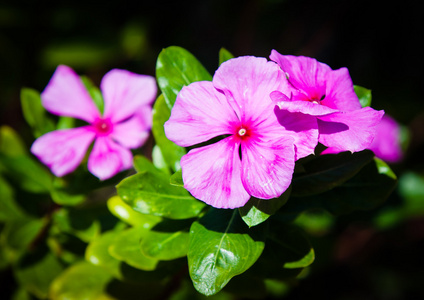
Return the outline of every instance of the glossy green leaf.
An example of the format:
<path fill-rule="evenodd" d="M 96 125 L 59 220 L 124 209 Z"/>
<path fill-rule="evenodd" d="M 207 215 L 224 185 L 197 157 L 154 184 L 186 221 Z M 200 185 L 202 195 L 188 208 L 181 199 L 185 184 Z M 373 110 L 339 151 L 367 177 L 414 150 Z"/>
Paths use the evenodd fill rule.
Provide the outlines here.
<path fill-rule="evenodd" d="M 16 202 L 14 197 L 14 193 L 12 188 L 0 175 L 0 196 L 1 194 L 0 201 L 0 222 L 2 222 L 19 219 L 24 218 L 25 214 L 18 204 Z"/>
<path fill-rule="evenodd" d="M 353 177 L 347 181 L 329 191 L 309 197 L 301 197 L 291 198 L 281 211 L 288 218 L 295 218 L 300 212 L 315 208 L 321 208 L 325 209 L 331 213 L 336 215 L 349 213 L 358 210 L 367 210 L 372 209 L 384 202 L 396 186 L 397 182 L 389 168 L 384 162 L 373 160 L 365 166 Z"/>
<path fill-rule="evenodd" d="M 219 52 L 219 64 L 221 64 L 226 61 L 232 58 L 234 58 L 233 54 L 228 51 L 227 49 L 223 48 L 221 48 Z"/>
<path fill-rule="evenodd" d="M 43 248 L 33 253 L 26 253 L 26 255 L 21 258 L 18 264 L 14 266 L 14 273 L 17 280 L 24 288 L 32 294 L 41 299 L 47 298 L 50 285 L 55 278 L 62 272 L 63 266 L 55 256 L 50 252 L 45 252 Z"/>
<path fill-rule="evenodd" d="M 110 255 L 119 260 L 122 261 L 135 268 L 147 271 L 154 270 L 159 260 L 144 255 L 140 249 L 140 240 L 146 235 L 147 231 L 144 227 L 134 227 L 125 230 L 118 235 L 111 244 L 108 249 Z"/>
<path fill-rule="evenodd" d="M 23 114 L 25 119 L 32 129 L 35 137 L 37 138 L 42 135 L 55 129 L 55 125 L 51 119 L 47 117 L 46 111 L 42 105 L 40 95 L 38 91 L 28 88 L 22 88 L 21 91 L 21 103 Z"/>
<path fill-rule="evenodd" d="M 141 251 L 147 256 L 160 260 L 171 260 L 186 256 L 187 254 L 189 242 L 189 231 L 192 220 L 171 220 L 167 219 L 158 224 L 148 232 L 146 234 L 140 242 Z"/>
<path fill-rule="evenodd" d="M 365 88 L 360 86 L 354 85 L 354 90 L 359 99 L 360 102 L 362 107 L 366 107 L 371 106 L 372 97 L 371 92 L 371 90 Z"/>
<path fill-rule="evenodd" d="M 255 226 L 265 221 L 272 215 L 278 211 L 287 201 L 290 195 L 291 191 L 291 186 L 280 197 L 268 200 L 255 198 L 253 197 L 247 202 L 245 206 L 238 209 L 242 218 L 249 227 Z"/>
<path fill-rule="evenodd" d="M 198 221 L 194 222 L 190 230 L 190 240 L 188 256 L 189 272 L 195 288 L 201 293 L 205 295 L 213 295 L 220 291 L 229 281 L 233 277 L 244 272 L 252 266 L 261 254 L 264 248 L 263 233 L 258 230 L 258 226 L 251 229 L 248 228 L 239 215 L 238 210 L 211 209 L 207 214 Z"/>
<path fill-rule="evenodd" d="M 165 217 L 173 219 L 184 219 L 197 216 L 204 208 L 205 204 L 189 195 L 185 189 L 170 185 L 169 178 L 165 179 L 162 175 L 146 172 L 142 172 L 124 179 L 117 186 L 117 190 L 120 197 L 131 207 L 135 210 L 142 213 Z"/>
<path fill-rule="evenodd" d="M 182 177 L 182 170 L 177 170 L 172 176 L 171 174 L 170 180 L 170 184 L 174 186 L 184 187 L 184 183 Z"/>
<path fill-rule="evenodd" d="M 112 276 L 102 268 L 87 262 L 83 261 L 71 266 L 56 278 L 51 285 L 49 296 L 49 299 L 56 300 L 80 300 L 85 299 L 112 300 L 115 299 L 106 294 L 107 284 L 112 280 Z"/>
<path fill-rule="evenodd" d="M 171 113 L 169 108 L 165 102 L 164 97 L 162 93 L 157 99 L 153 107 L 153 117 L 152 132 L 157 146 L 159 147 L 163 157 L 168 166 L 174 171 L 179 170 L 181 157 L 186 154 L 185 148 L 179 146 L 174 143 L 167 138 L 165 134 L 164 127 L 165 122 L 169 119 Z"/>
<path fill-rule="evenodd" d="M 354 153 L 346 152 L 335 154 L 318 156 L 307 162 L 302 164 L 304 172 L 296 174 L 295 175 L 292 182 L 292 196 L 307 196 L 322 193 L 342 184 L 359 172 L 363 167 L 373 159 L 374 155 L 371 151 L 367 150 Z"/>
<path fill-rule="evenodd" d="M 124 222 L 133 226 L 142 227 L 146 229 L 150 229 L 151 228 L 162 220 L 162 218 L 157 216 L 145 214 L 139 212 L 134 210 L 127 204 L 118 196 L 113 196 L 107 201 L 107 205 L 110 212 L 118 218 Z"/>
<path fill-rule="evenodd" d="M 169 175 L 163 172 L 154 166 L 152 162 L 144 156 L 138 155 L 137 154 L 134 158 L 133 163 L 134 167 L 137 172 L 137 173 L 146 172 L 152 173 L 165 179 L 169 177 Z"/>
<path fill-rule="evenodd" d="M 188 51 L 180 47 L 175 46 L 171 46 L 164 49 L 159 54 L 156 66 L 156 75 L 158 84 L 163 94 L 169 109 L 172 109 L 177 96 L 182 87 L 188 85 L 193 82 L 205 80 L 209 81 L 213 80 L 211 76 L 198 60 Z"/>

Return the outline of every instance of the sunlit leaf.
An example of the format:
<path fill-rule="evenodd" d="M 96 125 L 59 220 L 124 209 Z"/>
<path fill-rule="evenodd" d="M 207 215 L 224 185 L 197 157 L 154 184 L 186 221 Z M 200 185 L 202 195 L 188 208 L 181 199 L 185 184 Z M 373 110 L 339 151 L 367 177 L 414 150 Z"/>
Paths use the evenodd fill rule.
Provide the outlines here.
<path fill-rule="evenodd" d="M 221 48 L 219 52 L 219 64 L 221 64 L 226 61 L 232 58 L 234 58 L 234 57 L 227 49 L 223 48 Z"/>
<path fill-rule="evenodd" d="M 360 102 L 362 107 L 366 107 L 371 106 L 372 97 L 371 92 L 371 90 L 365 88 L 360 86 L 354 85 L 354 90 L 359 99 Z"/>
<path fill-rule="evenodd" d="M 177 95 L 184 85 L 186 86 L 193 82 L 205 80 L 210 81 L 212 78 L 208 72 L 196 58 L 188 51 L 180 47 L 175 46 L 171 46 L 164 49 L 159 54 L 156 66 L 156 75 L 158 84 L 164 96 L 166 103 L 170 110 L 173 106 Z"/>
<path fill-rule="evenodd" d="M 177 170 L 172 176 L 171 174 L 170 180 L 170 184 L 174 186 L 184 187 L 184 183 L 182 177 L 182 170 Z"/>
<path fill-rule="evenodd" d="M 190 240 L 188 256 L 189 269 L 191 278 L 196 289 L 201 293 L 205 295 L 213 295 L 220 291 L 229 281 L 233 277 L 242 273 L 252 266 L 264 249 L 264 243 L 262 233 L 255 230 L 258 226 L 250 230 L 239 216 L 238 210 L 223 210 L 211 209 L 205 216 L 198 221 L 194 222 L 190 231 Z"/>

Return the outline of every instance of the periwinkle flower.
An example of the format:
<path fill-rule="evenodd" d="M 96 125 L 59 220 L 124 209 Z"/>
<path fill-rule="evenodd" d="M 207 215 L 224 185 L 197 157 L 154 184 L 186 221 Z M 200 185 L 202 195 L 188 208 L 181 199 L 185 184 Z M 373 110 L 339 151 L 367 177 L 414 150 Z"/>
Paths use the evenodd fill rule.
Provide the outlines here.
<path fill-rule="evenodd" d="M 38 138 L 31 147 L 31 152 L 47 165 L 56 176 L 63 176 L 75 170 L 82 161 L 90 145 L 94 142 L 92 150 L 88 158 L 88 170 L 94 175 L 102 180 L 110 178 L 119 172 L 132 167 L 132 154 L 129 149 L 139 147 L 144 144 L 148 137 L 151 126 L 151 104 L 155 98 L 157 91 L 155 79 L 151 76 L 135 74 L 125 70 L 114 69 L 108 72 L 102 79 L 100 87 L 104 101 L 104 114 L 100 113 L 80 78 L 72 69 L 63 65 L 59 65 L 41 96 L 43 106 L 52 114 L 77 118 L 87 122 L 89 124 L 81 127 L 52 131 Z"/>
<path fill-rule="evenodd" d="M 268 62 L 265 58 L 249 57 L 239 57 L 223 62 L 214 75 L 212 82 L 202 81 L 193 83 L 183 88 L 178 95 L 169 119 L 165 124 L 165 132 L 167 137 L 180 146 L 189 147 L 221 137 L 217 142 L 190 150 L 181 160 L 182 174 L 185 188 L 195 197 L 217 208 L 234 208 L 243 206 L 251 196 L 263 199 L 279 197 L 290 185 L 294 168 L 295 160 L 313 153 L 318 137 L 316 120 L 311 116 L 279 110 L 272 102 L 269 95 L 273 91 L 287 89 L 285 75 L 274 62 Z"/>
<path fill-rule="evenodd" d="M 333 70 L 327 65 L 309 57 L 282 55 L 274 50 L 270 54 L 270 59 L 276 62 L 286 74 L 291 90 L 288 94 L 277 91 L 272 93 L 271 97 L 278 105 L 282 109 L 292 112 L 300 112 L 316 117 L 319 130 L 319 142 L 328 147 L 328 152 L 333 152 L 349 151 L 354 152 L 363 150 L 369 147 L 373 140 L 376 133 L 376 129 L 385 111 L 377 111 L 369 107 L 362 108 L 358 98 L 354 91 L 353 84 L 347 69 L 343 68 Z"/>

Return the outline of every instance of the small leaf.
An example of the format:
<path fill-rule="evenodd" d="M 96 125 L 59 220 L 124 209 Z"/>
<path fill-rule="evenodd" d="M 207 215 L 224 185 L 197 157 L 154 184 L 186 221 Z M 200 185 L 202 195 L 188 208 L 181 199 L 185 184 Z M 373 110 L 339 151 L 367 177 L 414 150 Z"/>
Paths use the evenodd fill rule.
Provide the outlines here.
<path fill-rule="evenodd" d="M 21 103 L 23 114 L 25 119 L 32 129 L 35 137 L 37 138 L 42 135 L 55 129 L 55 126 L 52 120 L 47 117 L 46 111 L 42 105 L 40 94 L 38 91 L 28 88 L 21 88 Z"/>
<path fill-rule="evenodd" d="M 174 171 L 180 170 L 180 161 L 182 156 L 186 154 L 185 148 L 179 146 L 174 143 L 167 138 L 165 134 L 164 127 L 165 122 L 169 119 L 171 112 L 164 99 L 163 94 L 157 98 L 157 99 L 153 107 L 153 117 L 152 132 L 157 146 L 159 147 L 163 157 L 168 166 Z"/>
<path fill-rule="evenodd" d="M 54 280 L 50 288 L 49 299 L 56 300 L 60 300 L 67 299 L 71 300 L 92 299 L 112 300 L 115 299 L 106 294 L 107 285 L 113 278 L 109 273 L 105 272 L 103 268 L 94 265 L 84 261 L 81 261 L 67 269 Z"/>
<path fill-rule="evenodd" d="M 296 197 L 307 196 L 317 194 L 327 191 L 343 183 L 354 176 L 357 173 L 368 163 L 373 159 L 374 155 L 371 151 L 367 150 L 355 153 L 345 152 L 337 154 L 324 155 L 318 156 L 302 165 L 305 171 L 294 176 L 292 183 L 292 196 L 298 196 Z"/>
<path fill-rule="evenodd" d="M 0 126 L 0 153 L 5 155 L 7 157 L 17 157 L 22 156 L 27 154 L 26 146 L 22 139 L 19 136 L 17 132 L 8 126 Z"/>
<path fill-rule="evenodd" d="M 170 184 L 174 186 L 183 187 L 184 187 L 184 184 L 182 176 L 182 170 L 177 170 L 172 176 L 171 174 L 170 180 Z"/>
<path fill-rule="evenodd" d="M 113 196 L 107 201 L 107 205 L 110 212 L 115 216 L 121 220 L 133 226 L 142 227 L 146 229 L 150 229 L 151 228 L 162 220 L 161 218 L 153 215 L 144 214 L 134 210 L 127 204 L 118 196 Z"/>
<path fill-rule="evenodd" d="M 85 76 L 80 76 L 81 79 L 94 102 L 98 109 L 101 114 L 103 114 L 104 110 L 104 102 L 101 91 L 97 88 L 89 78 Z"/>
<path fill-rule="evenodd" d="M 226 61 L 233 58 L 235 57 L 226 49 L 224 48 L 221 48 L 219 52 L 219 64 L 221 64 Z"/>
<path fill-rule="evenodd" d="M 117 185 L 117 190 L 120 197 L 131 207 L 135 210 L 142 213 L 174 219 L 184 219 L 197 216 L 205 206 L 205 204 L 189 195 L 185 189 L 170 185 L 169 178 L 166 179 L 161 175 L 155 173 L 143 172 L 126 178 Z"/>
<path fill-rule="evenodd" d="M 25 214 L 18 204 L 16 202 L 14 197 L 14 193 L 12 188 L 0 175 L 0 196 L 1 194 L 0 201 L 0 222 L 3 222 L 18 219 L 24 218 Z"/>
<path fill-rule="evenodd" d="M 280 197 L 272 199 L 267 200 L 263 199 L 258 199 L 253 197 L 247 202 L 245 206 L 239 208 L 240 214 L 245 222 L 249 227 L 255 226 L 265 221 L 272 215 L 278 211 L 287 201 L 290 195 L 291 191 L 291 187 L 288 188 Z"/>
<path fill-rule="evenodd" d="M 360 102 L 362 107 L 367 107 L 371 106 L 372 97 L 371 92 L 371 90 L 355 85 L 354 86 L 354 90 L 359 99 Z"/>
<path fill-rule="evenodd" d="M 189 239 L 189 230 L 192 220 L 164 220 L 147 233 L 146 234 L 141 241 L 140 246 L 142 251 L 146 256 L 161 260 L 171 260 L 182 257 L 187 255 Z"/>
<path fill-rule="evenodd" d="M 255 230 L 248 228 L 240 218 L 237 210 L 212 209 L 205 216 L 198 221 L 194 222 L 190 230 L 190 240 L 188 256 L 189 272 L 195 288 L 201 293 L 205 295 L 213 295 L 220 291 L 229 281 L 233 277 L 244 272 L 252 266 L 259 257 L 264 248 L 264 245 L 262 232 L 257 231 L 258 227 L 254 227 Z"/>
<path fill-rule="evenodd" d="M 184 85 L 186 86 L 193 82 L 205 80 L 207 81 L 211 81 L 212 77 L 197 59 L 188 51 L 180 47 L 175 46 L 171 46 L 164 49 L 159 54 L 156 66 L 156 75 L 158 84 L 164 96 L 166 104 L 167 104 L 169 109 L 172 109 L 176 99 L 177 95 Z"/>
<path fill-rule="evenodd" d="M 158 262 L 158 260 L 146 256 L 141 252 L 140 247 L 140 241 L 146 234 L 146 229 L 142 227 L 134 227 L 125 230 L 118 235 L 114 240 L 109 247 L 109 254 L 115 258 L 126 263 L 131 266 L 135 268 L 147 271 L 154 270 Z"/>

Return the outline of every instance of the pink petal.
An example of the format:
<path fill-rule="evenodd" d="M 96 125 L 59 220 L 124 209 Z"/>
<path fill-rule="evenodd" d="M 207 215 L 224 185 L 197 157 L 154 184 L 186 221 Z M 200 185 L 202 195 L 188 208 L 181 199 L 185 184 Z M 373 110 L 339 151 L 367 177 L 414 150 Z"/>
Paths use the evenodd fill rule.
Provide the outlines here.
<path fill-rule="evenodd" d="M 377 132 L 375 137 L 369 149 L 373 151 L 377 157 L 384 160 L 388 162 L 394 163 L 400 161 L 403 155 L 401 146 L 400 135 L 400 126 L 394 119 L 387 115 L 384 115 L 381 121 L 377 127 Z"/>
<path fill-rule="evenodd" d="M 150 105 L 155 99 L 157 92 L 157 88 L 155 78 L 151 76 L 136 74 L 125 70 L 113 69 L 104 76 L 101 82 L 101 89 L 105 103 L 104 112 L 104 117 L 109 118 L 115 123 L 132 116 L 141 107 L 145 105 Z"/>
<path fill-rule="evenodd" d="M 339 111 L 320 104 L 302 100 L 291 100 L 285 95 L 278 91 L 275 91 L 270 94 L 270 97 L 272 100 L 280 109 L 289 111 L 290 112 L 302 112 L 300 113 L 316 116 L 320 116 L 330 114 Z"/>
<path fill-rule="evenodd" d="M 184 88 L 180 91 L 172 110 L 170 119 L 165 124 L 165 133 L 168 139 L 183 147 L 189 146 L 207 141 L 220 135 L 233 133 L 231 123 L 239 122 L 233 110 L 229 105 L 225 96 L 214 88 L 211 82 L 202 81 L 204 82 L 195 82 Z"/>
<path fill-rule="evenodd" d="M 284 137 L 272 142 L 264 143 L 257 142 L 253 139 L 242 143 L 241 147 L 242 151 L 242 179 L 243 185 L 249 194 L 257 198 L 268 199 L 279 197 L 290 185 L 295 163 L 295 152 L 293 144 L 294 140 L 290 137 Z"/>
<path fill-rule="evenodd" d="M 41 161 L 51 169 L 52 173 L 59 177 L 63 176 L 75 170 L 79 165 L 83 159 L 88 148 L 95 137 L 95 133 L 88 127 L 80 127 L 71 129 L 59 130 L 50 132 L 38 138 L 33 144 L 30 151 Z"/>
<path fill-rule="evenodd" d="M 138 114 L 125 121 L 114 125 L 113 131 L 111 135 L 110 134 L 111 138 L 126 148 L 137 148 L 141 146 L 145 143 L 149 136 L 150 128 L 145 120 L 144 115 Z M 143 111 L 147 114 L 150 110 L 149 117 L 150 118 L 152 108 L 148 107 L 148 110 Z"/>
<path fill-rule="evenodd" d="M 319 117 L 318 122 L 320 136 L 318 141 L 328 147 L 335 148 L 340 151 L 349 151 L 354 152 L 363 150 L 369 147 L 376 134 L 376 128 L 384 113 L 384 111 L 377 111 L 369 107 L 366 107 L 358 110 L 346 112 L 341 112 Z"/>
<path fill-rule="evenodd" d="M 88 169 L 90 172 L 101 180 L 105 180 L 110 178 L 122 171 L 128 169 L 132 167 L 132 155 L 131 151 L 127 149 L 112 141 L 110 137 L 106 136 L 98 137 L 95 142 L 91 153 L 88 160 Z"/>
<path fill-rule="evenodd" d="M 244 188 L 241 181 L 241 164 L 239 156 L 239 144 L 230 136 L 219 142 L 205 147 L 193 149 L 181 159 L 181 163 L 184 186 L 193 196 L 217 208 L 234 208 L 243 206 L 248 201 L 250 197 Z"/>
<path fill-rule="evenodd" d="M 347 68 L 340 68 L 342 69 L 335 70 L 328 73 L 326 79 L 326 95 L 325 99 L 320 104 L 342 111 L 349 111 L 361 109 L 362 107 L 356 94 L 354 90 L 352 81 Z"/>
<path fill-rule="evenodd" d="M 213 78 L 213 82 L 214 86 L 225 94 L 231 106 L 237 114 L 242 122 L 250 122 L 257 123 L 264 119 L 263 114 L 273 110 L 274 105 L 269 96 L 271 92 L 277 90 L 283 92 L 288 92 L 288 84 L 285 75 L 275 63 L 268 61 L 264 58 L 248 56 L 231 59 L 220 65 Z"/>
<path fill-rule="evenodd" d="M 67 116 L 84 120 L 90 123 L 100 116 L 99 112 L 88 92 L 78 75 L 70 68 L 61 64 L 56 70 L 45 89 L 41 94 L 42 104 L 51 113 L 62 116 Z"/>

